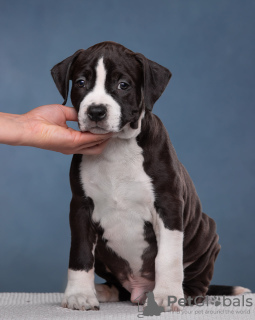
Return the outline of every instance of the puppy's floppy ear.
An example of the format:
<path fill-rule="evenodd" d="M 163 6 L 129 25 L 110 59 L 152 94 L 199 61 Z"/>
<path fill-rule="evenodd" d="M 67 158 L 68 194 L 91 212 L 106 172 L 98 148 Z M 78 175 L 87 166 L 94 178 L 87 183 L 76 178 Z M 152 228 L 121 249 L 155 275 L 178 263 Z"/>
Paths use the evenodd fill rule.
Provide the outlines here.
<path fill-rule="evenodd" d="M 81 49 L 77 51 L 72 55 L 61 62 L 55 65 L 51 70 L 51 74 L 55 83 L 57 87 L 57 88 L 64 99 L 63 105 L 65 105 L 67 101 L 68 98 L 69 84 L 70 73 L 72 65 L 78 56 L 81 52 L 86 51 L 83 49 Z"/>
<path fill-rule="evenodd" d="M 139 53 L 135 55 L 137 59 L 141 64 L 143 69 L 143 82 L 144 100 L 146 108 L 151 111 L 155 103 L 161 95 L 165 89 L 172 75 L 170 71 L 166 68 L 148 59 L 144 56 Z"/>

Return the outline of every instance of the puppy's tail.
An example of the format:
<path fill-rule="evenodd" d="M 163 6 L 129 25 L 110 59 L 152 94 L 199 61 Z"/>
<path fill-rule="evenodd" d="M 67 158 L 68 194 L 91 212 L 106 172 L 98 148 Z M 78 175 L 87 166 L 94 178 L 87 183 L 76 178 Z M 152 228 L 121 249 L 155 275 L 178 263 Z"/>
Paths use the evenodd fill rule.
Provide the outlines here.
<path fill-rule="evenodd" d="M 207 295 L 219 296 L 224 295 L 238 295 L 246 293 L 251 293 L 251 291 L 250 289 L 239 286 L 234 286 L 216 285 L 210 285 L 208 291 L 207 290 Z"/>

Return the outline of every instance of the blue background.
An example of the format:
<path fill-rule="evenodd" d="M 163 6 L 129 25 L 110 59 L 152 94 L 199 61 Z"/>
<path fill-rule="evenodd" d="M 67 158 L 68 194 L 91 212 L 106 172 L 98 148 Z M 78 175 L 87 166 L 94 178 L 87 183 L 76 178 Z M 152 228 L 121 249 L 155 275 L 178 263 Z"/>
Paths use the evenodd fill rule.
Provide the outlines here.
<path fill-rule="evenodd" d="M 162 98 L 155 105 L 154 112 L 160 116 L 168 130 L 179 157 L 190 173 L 202 202 L 204 211 L 216 220 L 222 248 L 216 264 L 213 283 L 245 286 L 255 290 L 254 268 L 255 264 L 254 244 L 255 152 L 254 148 L 255 128 L 255 2 L 247 0 L 181 1 L 152 1 L 146 0 L 132 1 L 98 0 L 94 1 L 2 0 L 0 4 L 0 111 L 20 114 L 40 105 L 63 102 L 48 72 L 54 65 L 81 48 L 86 48 L 101 41 L 110 40 L 118 42 L 169 68 L 174 74 Z M 68 221 L 70 194 L 68 173 L 71 157 L 53 152 L 27 147 L 14 147 L 1 145 L 0 188 L 0 291 L 28 291 L 37 292 L 64 291 L 66 282 L 70 240 L 69 221 Z"/>

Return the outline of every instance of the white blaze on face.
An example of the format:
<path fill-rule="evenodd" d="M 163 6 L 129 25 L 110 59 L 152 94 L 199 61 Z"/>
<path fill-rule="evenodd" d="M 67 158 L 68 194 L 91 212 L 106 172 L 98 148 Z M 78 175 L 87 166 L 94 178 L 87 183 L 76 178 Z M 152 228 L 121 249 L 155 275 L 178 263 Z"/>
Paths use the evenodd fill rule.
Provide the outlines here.
<path fill-rule="evenodd" d="M 106 71 L 102 57 L 98 61 L 96 68 L 96 78 L 95 85 L 92 91 L 85 96 L 81 103 L 78 115 L 78 119 L 81 131 L 89 131 L 93 133 L 101 134 L 109 132 L 118 132 L 120 127 L 121 115 L 121 108 L 119 104 L 106 92 L 105 87 L 106 75 Z M 92 105 L 102 105 L 106 106 L 107 110 L 106 118 L 101 121 L 97 123 L 90 120 L 87 114 L 87 109 Z"/>

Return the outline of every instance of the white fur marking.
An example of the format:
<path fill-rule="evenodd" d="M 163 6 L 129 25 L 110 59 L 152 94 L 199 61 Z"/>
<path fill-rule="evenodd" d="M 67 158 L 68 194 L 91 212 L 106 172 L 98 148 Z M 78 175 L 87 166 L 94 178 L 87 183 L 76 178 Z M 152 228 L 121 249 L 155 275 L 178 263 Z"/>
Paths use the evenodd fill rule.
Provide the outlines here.
<path fill-rule="evenodd" d="M 155 228 L 158 245 L 158 253 L 155 262 L 155 286 L 154 293 L 155 301 L 160 305 L 164 307 L 165 311 L 170 311 L 170 307 L 168 307 L 168 302 L 167 297 L 170 295 L 177 297 L 177 300 L 184 297 L 182 286 L 184 276 L 183 269 L 183 232 L 176 230 L 170 230 L 165 227 L 161 218 L 158 215 L 156 218 L 154 229 Z M 172 310 L 176 310 L 180 309 L 177 303 L 172 305 Z"/>
<path fill-rule="evenodd" d="M 82 270 L 76 270 L 68 269 L 68 281 L 63 300 L 62 301 L 62 306 L 71 309 L 77 309 L 82 310 L 93 309 L 95 306 L 99 308 L 99 303 L 96 297 L 96 293 L 94 281 L 94 267 L 88 271 Z M 93 246 L 92 251 L 93 257 L 94 255 L 96 243 Z"/>
<path fill-rule="evenodd" d="M 79 270 L 75 271 L 75 270 L 68 269 L 68 284 L 65 293 L 66 294 L 71 295 L 69 294 L 83 293 L 93 291 L 95 291 L 94 286 L 94 269 L 92 269 L 87 272 L 83 270 Z"/>
<path fill-rule="evenodd" d="M 250 289 L 239 286 L 235 286 L 233 291 L 233 295 L 238 295 L 246 293 L 251 293 L 251 290 Z"/>
<path fill-rule="evenodd" d="M 96 134 L 103 134 L 109 132 L 117 132 L 119 131 L 121 115 L 121 108 L 119 104 L 107 93 L 105 89 L 106 71 L 104 66 L 103 57 L 98 60 L 98 63 L 96 69 L 96 80 L 95 85 L 92 91 L 85 96 L 81 103 L 78 115 L 78 119 L 81 131 L 89 131 Z M 98 105 L 102 104 L 106 106 L 107 110 L 107 116 L 106 120 L 100 121 L 99 124 L 100 128 L 96 127 L 96 123 L 88 118 L 87 113 L 88 107 L 93 104 Z"/>
<path fill-rule="evenodd" d="M 68 268 L 68 282 L 62 302 L 62 306 L 71 309 L 85 310 L 92 309 L 95 307 L 99 308 L 99 303 L 97 299 L 96 294 L 94 283 L 94 269 L 89 270 L 88 272 L 84 271 L 75 271 Z"/>
<path fill-rule="evenodd" d="M 150 177 L 144 171 L 142 149 L 138 146 L 135 138 L 126 139 L 112 138 L 102 154 L 98 156 L 83 156 L 82 162 L 80 167 L 82 184 L 87 196 L 92 197 L 95 207 L 91 218 L 100 223 L 102 227 L 105 231 L 104 236 L 108 241 L 107 245 L 121 257 L 128 261 L 133 271 L 134 275 L 138 275 L 142 265 L 142 261 L 141 257 L 148 244 L 144 239 L 144 221 L 152 221 L 152 215 L 155 214 L 154 203 L 154 195 Z"/>
<path fill-rule="evenodd" d="M 194 261 L 183 263 L 183 269 L 185 269 L 193 263 L 196 261 L 194 259 Z"/>

